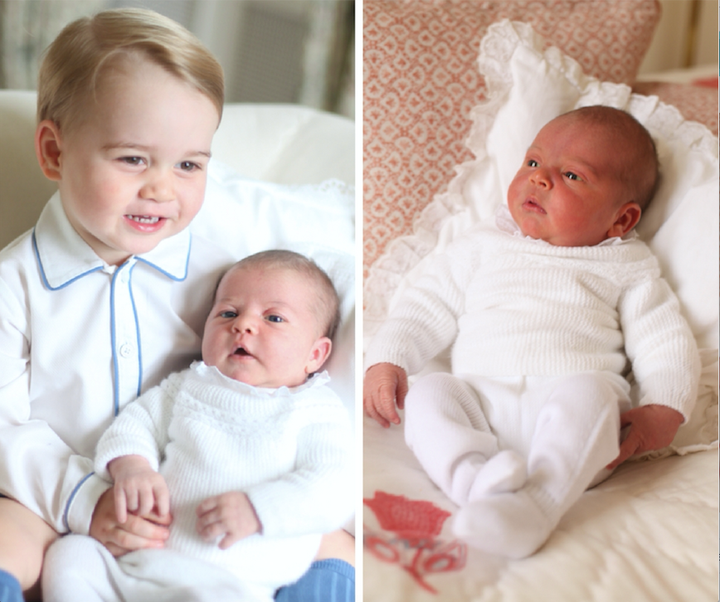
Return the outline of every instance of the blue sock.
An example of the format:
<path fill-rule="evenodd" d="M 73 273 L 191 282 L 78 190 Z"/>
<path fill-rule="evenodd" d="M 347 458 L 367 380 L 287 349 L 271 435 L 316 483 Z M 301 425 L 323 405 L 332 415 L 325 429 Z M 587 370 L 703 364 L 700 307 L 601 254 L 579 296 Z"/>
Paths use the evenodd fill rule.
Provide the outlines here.
<path fill-rule="evenodd" d="M 23 596 L 20 584 L 14 576 L 0 568 L 0 602 L 23 602 Z"/>
<path fill-rule="evenodd" d="M 314 562 L 310 568 L 300 580 L 293 584 L 280 589 L 275 598 L 275 602 L 355 602 L 355 571 L 353 566 L 343 560 L 335 559 L 327 559 Z"/>

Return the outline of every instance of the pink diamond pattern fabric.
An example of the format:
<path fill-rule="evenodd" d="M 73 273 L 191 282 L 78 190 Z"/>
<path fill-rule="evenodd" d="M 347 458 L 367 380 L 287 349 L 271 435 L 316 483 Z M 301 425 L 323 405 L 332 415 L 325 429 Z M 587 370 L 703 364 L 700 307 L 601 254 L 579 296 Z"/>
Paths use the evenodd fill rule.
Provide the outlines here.
<path fill-rule="evenodd" d="M 525 0 L 485 2 L 466 0 L 365 0 L 363 44 L 364 93 L 363 106 L 364 132 L 364 276 L 392 239 L 412 231 L 413 218 L 439 192 L 443 191 L 454 174 L 454 167 L 473 157 L 464 143 L 470 129 L 469 110 L 484 98 L 485 85 L 477 67 L 479 44 L 490 24 L 505 18 L 527 22 L 552 45 L 556 46 L 579 62 L 586 73 L 605 81 L 632 83 L 661 14 L 657 0 L 623 0 L 587 1 L 553 0 L 535 1 Z"/>

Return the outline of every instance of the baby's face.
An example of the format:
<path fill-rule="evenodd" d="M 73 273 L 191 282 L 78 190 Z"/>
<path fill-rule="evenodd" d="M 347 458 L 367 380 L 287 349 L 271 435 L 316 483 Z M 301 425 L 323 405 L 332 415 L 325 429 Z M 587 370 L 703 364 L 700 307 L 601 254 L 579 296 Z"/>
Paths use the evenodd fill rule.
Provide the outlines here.
<path fill-rule="evenodd" d="M 312 309 L 317 296 L 304 277 L 296 271 L 282 268 L 238 267 L 228 272 L 220 283 L 214 303 L 206 322 L 202 346 L 203 361 L 208 365 L 217 367 L 225 376 L 257 387 L 274 388 L 282 386 L 293 387 L 306 382 L 307 376 L 320 368 L 330 351 L 330 340 L 320 335 L 317 317 Z"/>
<path fill-rule="evenodd" d="M 616 224 L 624 201 L 628 195 L 619 177 L 625 158 L 621 148 L 617 148 L 617 137 L 598 126 L 581 122 L 577 119 L 561 117 L 548 123 L 538 134 L 527 152 L 522 166 L 515 176 L 508 190 L 508 208 L 523 234 L 559 246 L 593 246 L 610 237 L 625 234 Z"/>
<path fill-rule="evenodd" d="M 77 124 L 66 132 L 58 131 L 59 161 L 58 183 L 66 213 L 74 228 L 102 259 L 111 264 L 120 264 L 131 255 L 150 251 L 162 240 L 183 230 L 200 209 L 204 194 L 211 142 L 219 120 L 218 113 L 210 99 L 153 63 L 137 59 L 116 72 L 103 74 L 95 102 L 90 98 Z"/>

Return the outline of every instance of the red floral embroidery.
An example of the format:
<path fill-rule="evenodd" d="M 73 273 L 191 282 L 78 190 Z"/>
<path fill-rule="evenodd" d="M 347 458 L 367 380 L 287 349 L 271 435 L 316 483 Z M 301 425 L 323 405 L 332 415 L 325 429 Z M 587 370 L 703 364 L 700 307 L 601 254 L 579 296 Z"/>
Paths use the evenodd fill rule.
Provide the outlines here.
<path fill-rule="evenodd" d="M 395 533 L 394 537 L 374 533 L 366 527 L 364 531 L 364 546 L 379 560 L 397 564 L 409 573 L 421 587 L 433 593 L 437 593 L 436 589 L 426 582 L 424 578 L 427 574 L 460 570 L 465 566 L 467 550 L 465 544 L 457 541 L 445 542 L 435 538 L 440 534 L 444 522 L 451 514 L 427 501 L 414 501 L 402 496 L 393 495 L 380 491 L 376 491 L 373 498 L 365 498 L 364 502 L 374 513 L 383 530 Z"/>

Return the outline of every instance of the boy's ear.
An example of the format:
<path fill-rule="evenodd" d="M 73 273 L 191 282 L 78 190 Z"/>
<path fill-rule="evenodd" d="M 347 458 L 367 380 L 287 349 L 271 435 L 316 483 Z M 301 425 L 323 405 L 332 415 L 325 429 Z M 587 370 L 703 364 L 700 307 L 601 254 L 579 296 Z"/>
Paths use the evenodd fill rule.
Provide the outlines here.
<path fill-rule="evenodd" d="M 628 233 L 639 221 L 642 211 L 639 205 L 634 202 L 628 202 L 619 208 L 614 222 L 608 232 L 608 238 L 617 237 L 621 237 Z"/>
<path fill-rule="evenodd" d="M 311 374 L 318 371 L 329 357 L 332 346 L 331 340 L 327 337 L 320 337 L 313 345 L 305 369 L 306 374 Z"/>
<path fill-rule="evenodd" d="M 60 163 L 61 149 L 62 144 L 60 131 L 56 123 L 50 120 L 43 120 L 37 125 L 35 136 L 35 151 L 41 169 L 44 175 L 49 179 L 53 181 L 59 181 L 61 178 Z"/>

